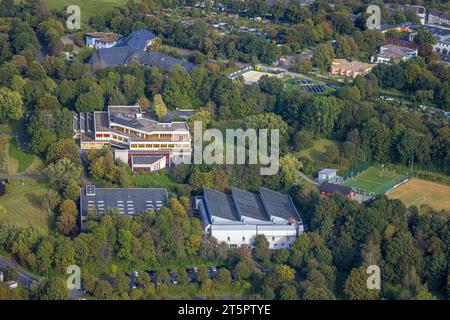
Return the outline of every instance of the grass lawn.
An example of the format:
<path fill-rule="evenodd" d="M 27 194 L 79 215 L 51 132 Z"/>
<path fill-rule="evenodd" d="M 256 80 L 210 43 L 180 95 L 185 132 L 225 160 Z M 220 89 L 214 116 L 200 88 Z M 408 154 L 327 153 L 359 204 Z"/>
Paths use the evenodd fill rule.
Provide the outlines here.
<path fill-rule="evenodd" d="M 10 140 L 9 145 L 9 156 L 11 161 L 9 162 L 13 162 L 16 167 L 15 173 L 16 172 L 23 172 L 32 164 L 34 156 L 19 149 L 18 143 L 18 139 L 16 137 L 12 137 Z"/>
<path fill-rule="evenodd" d="M 424 180 L 414 178 L 397 188 L 387 196 L 392 199 L 399 199 L 408 207 L 414 205 L 419 207 L 423 204 L 427 204 L 438 210 L 445 209 L 450 210 L 450 186 Z"/>
<path fill-rule="evenodd" d="M 360 191 L 371 193 L 380 194 L 384 193 L 403 179 L 406 176 L 395 172 L 374 167 L 370 167 L 358 175 L 345 182 L 344 185 L 348 186 Z"/>
<path fill-rule="evenodd" d="M 33 226 L 44 233 L 47 233 L 49 229 L 50 218 L 49 214 L 42 204 L 42 195 L 46 192 L 47 188 L 46 184 L 39 183 L 31 179 L 24 180 L 15 180 L 8 185 L 7 195 L 0 197 L 0 219 L 9 222 L 24 226 Z"/>
<path fill-rule="evenodd" d="M 142 174 L 133 174 L 132 179 L 134 187 L 149 188 L 155 187 L 162 188 L 166 188 L 171 191 L 175 191 L 179 185 L 179 184 L 171 179 L 168 174 L 166 169 L 161 171 L 152 173 Z"/>
<path fill-rule="evenodd" d="M 128 0 L 79 0 L 75 1 L 71 0 L 45 0 L 45 1 L 50 9 L 56 9 L 61 10 L 70 5 L 78 5 L 81 10 L 81 17 L 82 21 L 86 21 L 88 19 L 92 16 L 105 13 L 112 10 L 115 7 L 120 6 L 124 6 Z"/>
<path fill-rule="evenodd" d="M 17 137 L 14 136 L 10 138 L 7 148 L 8 152 L 7 157 L 8 169 L 8 173 L 12 174 L 15 173 L 23 173 L 25 172 L 34 173 L 42 171 L 43 167 L 43 163 L 40 158 L 33 154 L 27 153 L 23 151 L 19 148 Z"/>
<path fill-rule="evenodd" d="M 331 140 L 325 139 L 319 139 L 314 141 L 314 145 L 310 148 L 299 151 L 296 154 L 297 157 L 305 157 L 311 160 L 318 161 L 324 161 L 323 157 L 326 151 L 326 147 L 334 144 L 336 143 Z"/>

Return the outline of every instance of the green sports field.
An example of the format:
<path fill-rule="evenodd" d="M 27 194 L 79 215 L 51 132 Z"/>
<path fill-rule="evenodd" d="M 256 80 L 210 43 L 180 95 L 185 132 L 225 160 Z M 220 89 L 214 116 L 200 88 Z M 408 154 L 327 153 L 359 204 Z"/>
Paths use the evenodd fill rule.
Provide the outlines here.
<path fill-rule="evenodd" d="M 388 170 L 375 167 L 370 167 L 358 175 L 349 179 L 349 180 L 344 183 L 345 186 L 351 187 L 357 191 L 361 192 L 379 194 L 383 194 L 403 179 L 406 175 L 399 174 Z"/>

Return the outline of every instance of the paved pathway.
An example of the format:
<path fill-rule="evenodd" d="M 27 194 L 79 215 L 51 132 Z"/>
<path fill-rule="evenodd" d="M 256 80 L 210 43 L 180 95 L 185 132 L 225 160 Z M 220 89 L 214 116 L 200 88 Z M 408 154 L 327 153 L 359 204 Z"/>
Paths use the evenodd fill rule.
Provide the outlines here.
<path fill-rule="evenodd" d="M 0 256 L 0 268 L 14 268 L 17 272 L 19 276 L 18 281 L 24 286 L 28 288 L 30 288 L 33 283 L 41 280 L 41 277 L 38 276 L 24 269 L 13 259 L 5 257 L 1 255 Z"/>

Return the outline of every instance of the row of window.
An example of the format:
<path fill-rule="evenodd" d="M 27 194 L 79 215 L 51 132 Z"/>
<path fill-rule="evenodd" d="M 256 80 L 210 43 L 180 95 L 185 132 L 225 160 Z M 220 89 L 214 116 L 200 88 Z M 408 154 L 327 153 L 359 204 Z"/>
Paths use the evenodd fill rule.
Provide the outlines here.
<path fill-rule="evenodd" d="M 136 131 L 130 129 L 126 129 L 121 127 L 117 127 L 117 129 L 121 131 L 129 134 L 133 134 L 140 137 L 150 140 L 163 139 L 172 139 L 172 137 L 177 137 L 177 135 L 169 134 L 152 134 L 150 135 L 146 134 Z M 183 138 L 181 137 L 188 134 L 184 134 L 184 135 L 179 136 L 179 140 L 180 140 Z"/>
<path fill-rule="evenodd" d="M 133 144 L 129 147 L 132 149 L 136 149 L 137 148 L 141 149 L 148 148 L 167 149 L 175 149 L 173 148 L 179 149 L 181 148 L 190 149 L 190 145 L 189 144 L 183 145 L 179 146 L 181 145 L 163 144 Z"/>
<path fill-rule="evenodd" d="M 242 242 L 244 242 L 245 244 L 246 238 L 247 237 L 242 237 Z M 231 237 L 227 237 L 227 241 L 229 242 L 231 241 Z M 286 238 L 288 242 L 290 239 L 290 237 L 288 236 Z M 275 241 L 275 237 L 272 237 L 272 241 Z M 283 244 L 284 246 L 284 243 Z"/>

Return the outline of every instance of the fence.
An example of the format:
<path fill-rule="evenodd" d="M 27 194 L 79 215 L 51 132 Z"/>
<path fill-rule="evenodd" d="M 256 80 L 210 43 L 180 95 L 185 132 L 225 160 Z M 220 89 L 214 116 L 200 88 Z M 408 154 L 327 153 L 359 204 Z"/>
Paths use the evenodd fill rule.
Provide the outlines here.
<path fill-rule="evenodd" d="M 368 168 L 372 166 L 373 162 L 374 161 L 368 161 L 368 162 L 360 164 L 353 169 L 349 171 L 346 175 L 343 176 L 345 180 L 349 178 L 353 177 L 368 169 Z"/>

